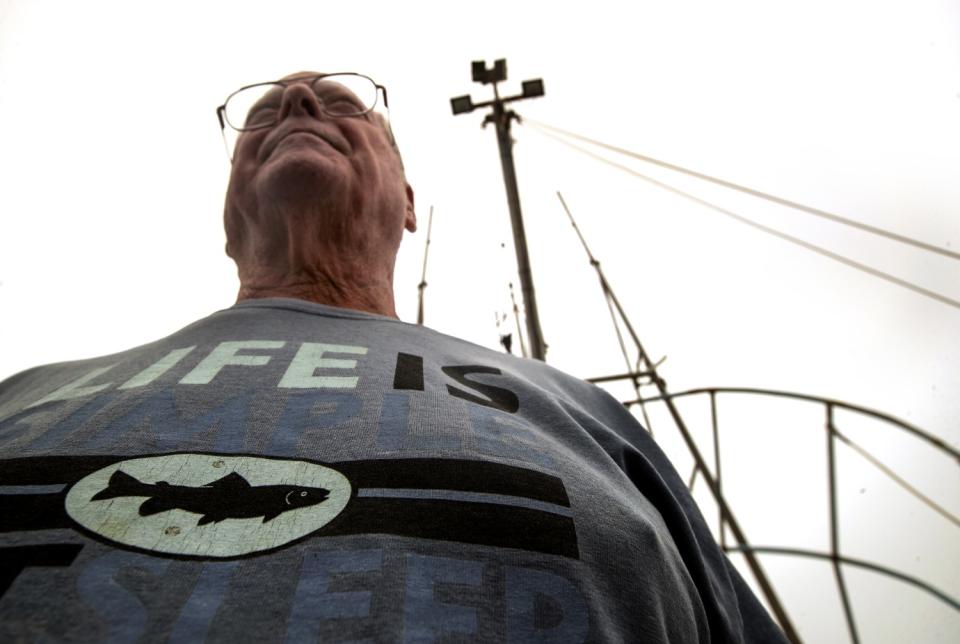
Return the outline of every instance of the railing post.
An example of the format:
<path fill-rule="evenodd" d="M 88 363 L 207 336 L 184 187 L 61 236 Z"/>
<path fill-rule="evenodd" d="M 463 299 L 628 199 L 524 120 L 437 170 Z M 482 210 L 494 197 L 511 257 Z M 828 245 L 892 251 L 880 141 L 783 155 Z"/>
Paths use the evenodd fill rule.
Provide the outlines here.
<path fill-rule="evenodd" d="M 717 490 L 722 496 L 722 478 L 718 426 L 717 410 L 716 405 L 716 390 L 709 390 L 710 399 L 715 467 L 717 486 Z M 718 504 L 720 544 L 722 548 L 726 551 L 726 526 L 722 510 Z"/>
<path fill-rule="evenodd" d="M 826 403 L 826 420 L 829 498 L 830 513 L 831 549 L 831 558 L 844 609 L 851 640 L 855 644 L 859 644 L 859 639 L 842 571 L 839 550 L 839 533 L 837 492 L 836 485 L 835 430 L 833 420 L 833 407 L 832 403 Z"/>

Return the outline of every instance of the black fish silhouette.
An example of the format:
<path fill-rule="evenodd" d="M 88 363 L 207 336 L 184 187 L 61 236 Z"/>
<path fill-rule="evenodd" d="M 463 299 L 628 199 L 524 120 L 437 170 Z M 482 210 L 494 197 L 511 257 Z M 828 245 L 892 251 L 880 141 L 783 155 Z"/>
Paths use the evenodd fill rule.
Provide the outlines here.
<path fill-rule="evenodd" d="M 241 474 L 233 472 L 215 481 L 199 487 L 175 485 L 162 481 L 152 484 L 144 483 L 119 469 L 109 478 L 108 486 L 92 497 L 91 502 L 121 497 L 150 497 L 139 506 L 139 516 L 147 516 L 171 510 L 178 509 L 201 515 L 197 525 L 203 525 L 228 519 L 244 519 L 262 516 L 264 523 L 287 511 L 319 504 L 329 497 L 328 489 L 285 485 L 252 486 Z"/>

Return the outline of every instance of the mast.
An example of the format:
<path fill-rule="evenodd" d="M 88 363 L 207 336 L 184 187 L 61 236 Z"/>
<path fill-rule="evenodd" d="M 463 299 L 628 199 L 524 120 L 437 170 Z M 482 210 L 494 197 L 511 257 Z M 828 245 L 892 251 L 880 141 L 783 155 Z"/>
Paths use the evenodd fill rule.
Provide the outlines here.
<path fill-rule="evenodd" d="M 514 112 L 505 108 L 506 103 L 544 95 L 542 79 L 522 81 L 522 94 L 504 98 L 500 98 L 497 83 L 506 80 L 506 59 L 497 59 L 492 68 L 487 68 L 485 61 L 473 61 L 472 66 L 472 77 L 475 82 L 493 85 L 494 100 L 475 104 L 469 95 L 452 98 L 451 103 L 454 115 L 472 112 L 476 108 L 492 106 L 493 110 L 484 118 L 483 127 L 492 122 L 496 127 L 501 163 L 511 220 L 529 343 L 532 357 L 545 362 L 546 346 L 540 325 L 532 274 L 521 210 L 512 149 L 513 142 L 510 133 L 511 121 L 519 118 Z"/>

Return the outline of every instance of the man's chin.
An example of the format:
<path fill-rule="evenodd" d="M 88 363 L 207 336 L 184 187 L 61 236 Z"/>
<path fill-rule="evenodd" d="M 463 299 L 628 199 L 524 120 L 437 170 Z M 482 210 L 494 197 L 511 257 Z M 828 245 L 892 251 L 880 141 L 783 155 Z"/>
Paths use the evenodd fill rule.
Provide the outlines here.
<path fill-rule="evenodd" d="M 257 174 L 256 187 L 261 203 L 265 200 L 275 206 L 299 208 L 315 208 L 329 203 L 338 194 L 345 193 L 347 178 L 344 174 L 344 168 L 333 159 L 310 150 L 286 150 L 280 155 L 274 155 L 262 166 Z"/>

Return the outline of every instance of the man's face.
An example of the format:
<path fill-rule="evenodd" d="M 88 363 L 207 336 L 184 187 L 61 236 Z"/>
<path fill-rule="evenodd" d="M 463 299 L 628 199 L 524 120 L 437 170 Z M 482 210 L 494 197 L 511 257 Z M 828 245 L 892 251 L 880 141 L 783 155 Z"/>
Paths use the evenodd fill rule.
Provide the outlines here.
<path fill-rule="evenodd" d="M 277 120 L 272 126 L 240 133 L 236 146 L 224 212 L 229 254 L 236 259 L 250 254 L 236 244 L 277 243 L 270 230 L 297 226 L 304 234 L 327 235 L 335 242 L 362 241 L 364 253 L 395 255 L 404 228 L 412 232 L 416 226 L 412 195 L 382 116 L 375 112 L 360 116 L 328 116 L 321 105 L 334 112 L 342 103 L 359 103 L 359 99 L 343 86 L 330 81 L 314 81 L 303 73 L 288 77 L 290 85 L 269 91 L 249 110 L 247 126 Z M 291 212 L 307 220 L 290 223 Z M 255 254 L 270 253 L 270 249 L 257 248 Z M 283 213 L 287 221 L 273 221 Z"/>

